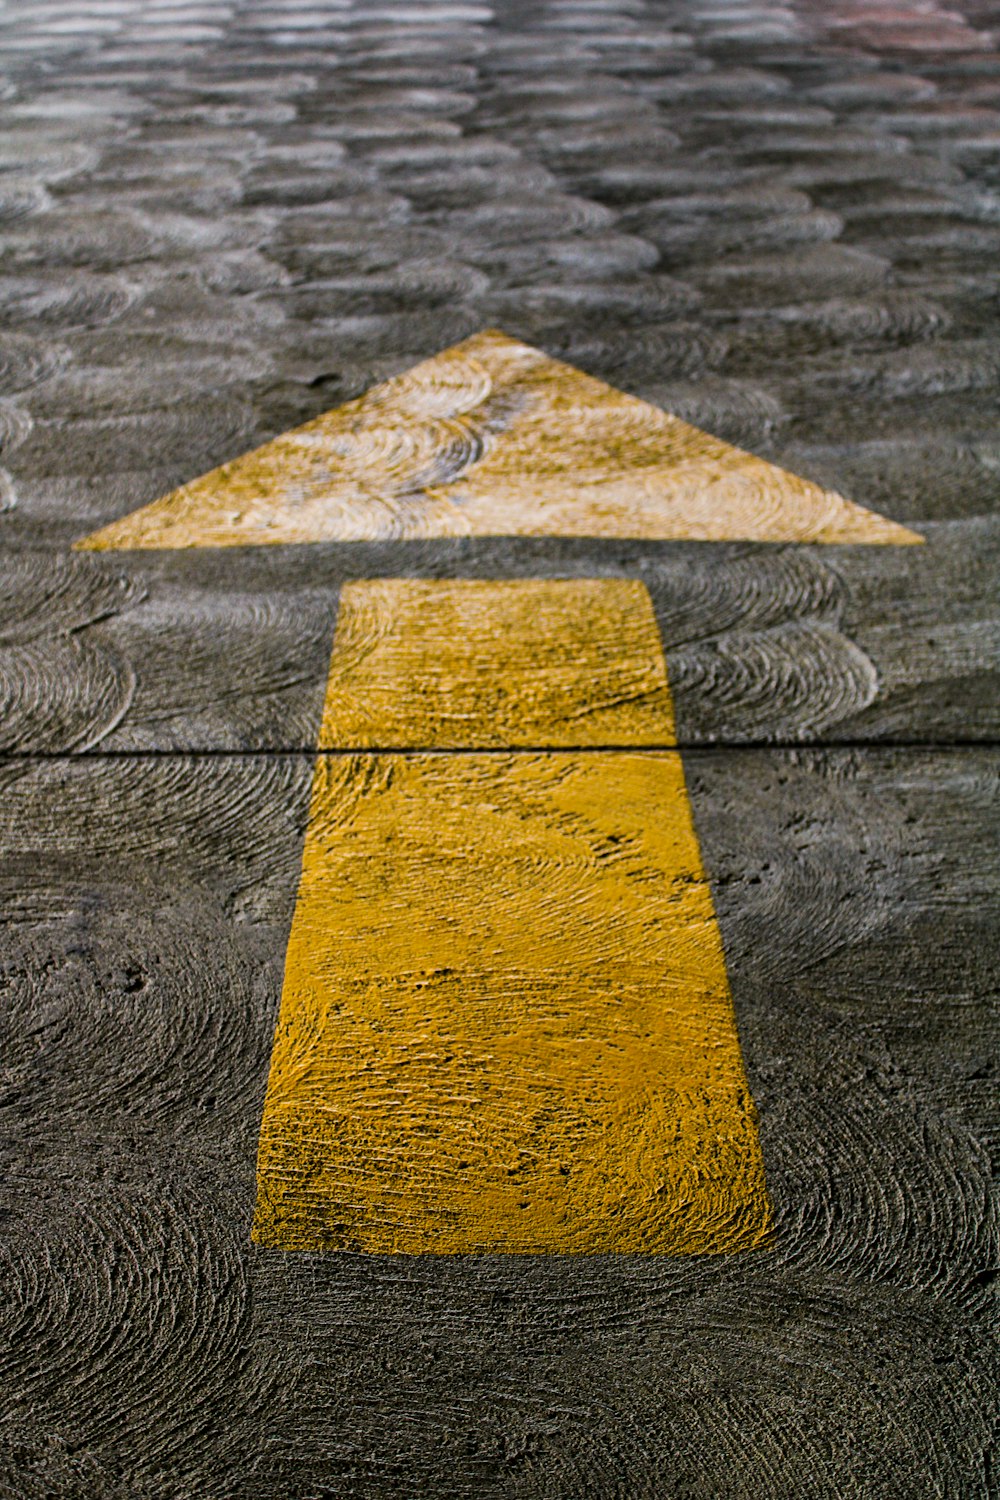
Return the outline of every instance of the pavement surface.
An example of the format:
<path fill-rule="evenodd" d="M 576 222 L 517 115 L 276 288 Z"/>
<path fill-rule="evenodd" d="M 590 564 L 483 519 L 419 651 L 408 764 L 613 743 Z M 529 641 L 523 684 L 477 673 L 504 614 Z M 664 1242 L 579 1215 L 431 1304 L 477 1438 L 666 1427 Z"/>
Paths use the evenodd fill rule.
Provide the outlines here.
<path fill-rule="evenodd" d="M 1000 1493 L 995 1451 L 997 1221 L 990 1187 L 998 1140 L 996 1025 L 1000 414 L 1000 9 L 986 4 L 848 0 L 496 0 L 10 0 L 0 8 L 0 848 L 0 1255 L 0 1494 L 13 1500 L 331 1500 L 338 1496 L 660 1500 L 984 1497 Z M 394 1255 L 294 1251 L 251 1243 L 256 1155 L 341 583 L 396 577 L 636 579 L 648 588 L 663 645 L 688 793 L 721 934 L 775 1225 L 770 1245 L 727 1255 Z M 211 469 L 491 326 L 921 533 L 924 546 L 838 546 L 539 537 L 453 537 L 183 551 L 77 552 L 72 544 Z"/>

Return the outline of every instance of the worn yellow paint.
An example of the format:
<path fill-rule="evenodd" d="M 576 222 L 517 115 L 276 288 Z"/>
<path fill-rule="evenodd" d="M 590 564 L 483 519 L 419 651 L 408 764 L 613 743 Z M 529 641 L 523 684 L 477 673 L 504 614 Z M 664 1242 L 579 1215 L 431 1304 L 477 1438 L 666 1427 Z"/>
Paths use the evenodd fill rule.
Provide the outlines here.
<path fill-rule="evenodd" d="M 767 1239 L 770 1215 L 754 1113 L 741 1058 L 721 942 L 677 751 L 640 749 L 660 713 L 659 740 L 669 744 L 673 727 L 661 667 L 626 673 L 624 697 L 636 694 L 635 718 L 616 721 L 622 749 L 594 749 L 587 661 L 596 660 L 599 697 L 615 676 L 601 676 L 614 621 L 648 654 L 652 628 L 648 602 L 634 584 L 578 582 L 355 584 L 345 598 L 334 650 L 324 730 L 325 744 L 398 740 L 411 714 L 424 744 L 466 745 L 466 751 L 350 752 L 318 758 L 260 1140 L 255 1241 L 290 1250 L 353 1249 L 389 1253 L 535 1252 L 710 1253 L 747 1249 Z M 533 729 L 570 738 L 569 685 L 578 699 L 579 748 L 547 751 L 476 749 L 496 744 L 495 700 L 468 683 L 502 670 L 499 642 L 511 642 L 510 700 L 498 706 L 504 736 L 524 704 Z M 573 653 L 533 685 L 526 669 L 530 624 L 555 628 L 575 613 Z M 379 621 L 375 645 L 360 621 Z M 420 703 L 419 683 L 430 680 L 429 705 Z M 553 649 L 539 628 L 540 658 Z M 401 700 L 390 701 L 393 671 Z"/>
<path fill-rule="evenodd" d="M 591 579 L 564 581 L 439 581 L 390 579 L 347 584 L 343 589 L 319 743 L 321 747 L 547 747 L 601 745 L 673 745 L 673 713 L 658 629 L 646 588 L 636 581 Z"/>
<path fill-rule="evenodd" d="M 885 543 L 916 543 L 920 535 L 729 444 L 497 331 L 482 332 L 346 404 L 232 461 L 76 544 L 85 549 L 206 547 L 464 535 L 554 535 L 620 538 Z"/>

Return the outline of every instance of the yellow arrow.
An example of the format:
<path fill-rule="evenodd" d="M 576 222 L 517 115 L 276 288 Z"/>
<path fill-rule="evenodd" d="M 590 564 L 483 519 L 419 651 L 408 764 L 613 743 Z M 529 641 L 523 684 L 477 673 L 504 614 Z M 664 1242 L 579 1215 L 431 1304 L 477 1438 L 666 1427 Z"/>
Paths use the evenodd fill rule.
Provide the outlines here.
<path fill-rule="evenodd" d="M 84 548 L 180 548 L 468 535 L 552 535 L 626 538 L 916 544 L 918 534 L 720 440 L 496 331 L 481 333 L 343 406 L 192 482 L 76 544 Z"/>
<path fill-rule="evenodd" d="M 343 588 L 320 737 L 317 765 L 260 1139 L 254 1239 L 283 1249 L 362 1249 L 379 1252 L 723 1252 L 763 1244 L 771 1224 L 757 1129 L 738 1042 L 719 933 L 674 739 L 672 701 L 647 591 L 635 582 L 376 580 Z M 495 332 L 486 332 L 83 540 L 85 549 L 190 547 L 469 534 L 914 543 L 921 537 Z"/>

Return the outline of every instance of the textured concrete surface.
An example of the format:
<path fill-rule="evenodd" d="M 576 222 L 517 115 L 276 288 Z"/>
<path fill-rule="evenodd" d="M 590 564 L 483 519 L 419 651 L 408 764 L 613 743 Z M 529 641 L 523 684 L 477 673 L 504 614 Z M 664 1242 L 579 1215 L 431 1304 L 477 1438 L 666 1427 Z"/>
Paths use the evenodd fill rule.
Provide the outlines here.
<path fill-rule="evenodd" d="M 990 4 L 792 0 L 495 0 L 19 0 L 0 9 L 0 496 L 0 901 L 2 905 L 0 1493 L 24 1500 L 379 1497 L 974 1497 L 994 1495 L 995 1225 L 989 1192 L 997 1141 L 995 1012 L 1000 311 L 994 276 L 1000 239 L 1000 13 Z M 287 1254 L 250 1245 L 255 1154 L 340 583 L 350 578 L 393 576 L 638 578 L 649 587 L 660 626 L 703 858 L 712 883 L 776 1219 L 774 1249 L 730 1258 L 420 1258 Z M 72 542 L 211 468 L 490 324 L 927 535 L 920 549 L 467 539 L 132 555 L 73 554 Z"/>

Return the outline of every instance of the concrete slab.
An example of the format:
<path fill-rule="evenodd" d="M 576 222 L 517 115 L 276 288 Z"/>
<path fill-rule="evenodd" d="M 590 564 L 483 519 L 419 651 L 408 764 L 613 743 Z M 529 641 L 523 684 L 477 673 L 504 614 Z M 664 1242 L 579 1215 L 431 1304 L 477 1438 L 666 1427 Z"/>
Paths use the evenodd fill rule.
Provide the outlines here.
<path fill-rule="evenodd" d="M 62 759 L 2 768 L 5 1151 L 3 1231 L 9 1271 L 3 1485 L 10 1494 L 575 1495 L 988 1494 L 988 1410 L 994 1360 L 990 1290 L 989 1152 L 995 1141 L 994 1019 L 985 1005 L 996 919 L 997 772 L 992 751 L 718 751 L 685 755 L 689 789 L 720 924 L 775 1217 L 774 1247 L 727 1256 L 410 1258 L 289 1253 L 250 1246 L 255 1151 L 313 766 L 307 756 Z"/>
<path fill-rule="evenodd" d="M 788 741 L 896 741 L 924 743 L 990 740 L 998 731 L 998 543 L 992 521 L 970 520 L 934 526 L 923 548 L 769 547 L 728 543 L 592 543 L 572 539 L 435 541 L 106 555 L 15 549 L 0 561 L 6 604 L 0 659 L 0 682 L 8 708 L 0 730 L 4 749 L 16 752 L 306 749 L 316 745 L 341 584 L 353 578 L 622 578 L 642 581 L 652 598 L 666 655 L 680 743 Z"/>

